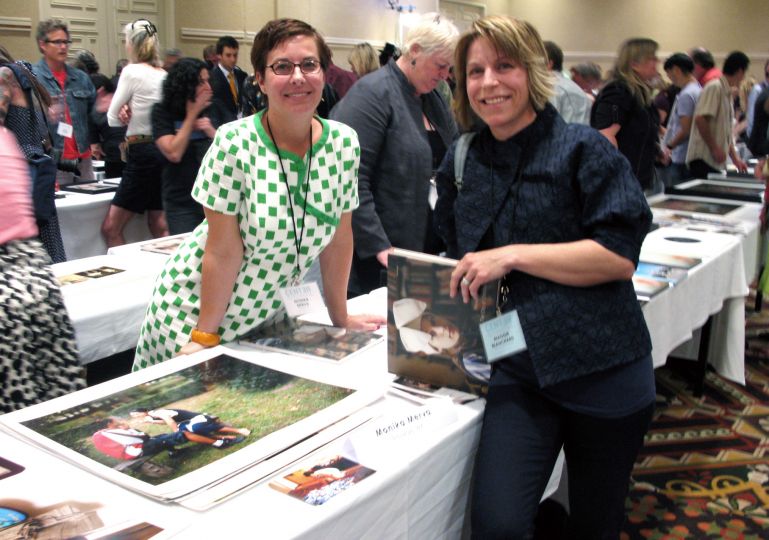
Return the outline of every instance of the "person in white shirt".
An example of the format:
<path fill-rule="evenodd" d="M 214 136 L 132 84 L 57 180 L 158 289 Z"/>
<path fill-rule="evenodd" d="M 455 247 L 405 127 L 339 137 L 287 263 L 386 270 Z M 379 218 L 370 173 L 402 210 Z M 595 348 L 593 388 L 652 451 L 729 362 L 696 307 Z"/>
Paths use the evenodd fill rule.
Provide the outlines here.
<path fill-rule="evenodd" d="M 555 79 L 554 94 L 550 99 L 551 103 L 567 123 L 576 123 L 589 125 L 592 102 L 585 92 L 573 81 L 563 74 L 563 52 L 557 44 L 551 41 L 544 42 L 548 58 L 548 66 Z"/>
<path fill-rule="evenodd" d="M 128 153 L 122 179 L 102 226 L 102 232 L 109 247 L 125 244 L 123 229 L 134 214 L 148 213 L 147 220 L 153 237 L 167 236 L 168 232 L 161 199 L 162 172 L 165 160 L 154 142 L 152 134 L 151 112 L 153 105 L 161 99 L 163 82 L 167 72 L 162 69 L 159 54 L 159 44 L 156 27 L 148 20 L 140 19 L 125 26 L 126 52 L 132 62 L 123 69 L 107 113 L 108 125 L 115 127 L 127 124 L 125 147 Z"/>

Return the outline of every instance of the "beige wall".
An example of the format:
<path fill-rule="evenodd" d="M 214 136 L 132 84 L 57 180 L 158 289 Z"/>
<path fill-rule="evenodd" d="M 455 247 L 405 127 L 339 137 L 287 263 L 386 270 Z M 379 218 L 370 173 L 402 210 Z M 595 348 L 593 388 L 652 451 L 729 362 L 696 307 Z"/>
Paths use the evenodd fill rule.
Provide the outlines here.
<path fill-rule="evenodd" d="M 730 50 L 740 49 L 752 57 L 752 74 L 760 74 L 765 60 L 769 57 L 769 32 L 764 28 L 769 17 L 769 0 L 491 0 L 484 3 L 488 14 L 508 14 L 529 20 L 539 29 L 544 38 L 554 40 L 564 49 L 566 66 L 586 59 L 595 60 L 605 66 L 610 65 L 620 42 L 629 36 L 649 36 L 660 42 L 660 56 L 699 45 L 709 48 L 720 62 Z M 313 24 L 328 38 L 338 64 L 345 67 L 348 48 L 357 41 L 370 40 L 377 46 L 386 41 L 395 41 L 398 31 L 398 14 L 389 9 L 385 0 L 160 0 L 172 3 L 174 32 L 162 41 L 164 46 L 176 45 L 187 55 L 200 57 L 204 45 L 215 42 L 217 36 L 228 32 L 241 41 L 240 66 L 250 71 L 248 56 L 254 33 L 267 21 L 277 16 L 302 18 Z M 0 41 L 14 56 L 35 60 L 39 56 L 33 38 L 38 18 L 38 1 L 0 0 Z M 422 12 L 434 10 L 438 0 L 400 0 L 403 5 L 413 4 Z"/>

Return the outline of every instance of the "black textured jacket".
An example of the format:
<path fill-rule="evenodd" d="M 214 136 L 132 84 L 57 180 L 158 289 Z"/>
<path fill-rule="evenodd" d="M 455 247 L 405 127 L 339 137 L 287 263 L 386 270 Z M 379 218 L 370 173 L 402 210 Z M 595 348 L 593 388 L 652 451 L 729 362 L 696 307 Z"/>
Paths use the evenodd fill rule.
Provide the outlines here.
<path fill-rule="evenodd" d="M 563 243 L 589 238 L 635 263 L 651 221 L 651 214 L 641 189 L 627 162 L 603 136 L 587 126 L 565 123 L 548 103 L 532 124 L 507 141 L 496 141 L 486 127 L 474 140 L 468 152 L 461 191 L 457 193 L 454 181 L 454 146 L 447 154 L 437 176 L 439 198 L 435 211 L 437 226 L 448 246 L 449 256 L 460 258 L 468 252 L 512 244 Z M 545 386 L 630 362 L 651 352 L 651 342 L 631 281 L 615 281 L 585 288 L 566 286 L 514 270 L 505 277 L 511 293 L 503 311 L 517 309 L 538 381 Z"/>

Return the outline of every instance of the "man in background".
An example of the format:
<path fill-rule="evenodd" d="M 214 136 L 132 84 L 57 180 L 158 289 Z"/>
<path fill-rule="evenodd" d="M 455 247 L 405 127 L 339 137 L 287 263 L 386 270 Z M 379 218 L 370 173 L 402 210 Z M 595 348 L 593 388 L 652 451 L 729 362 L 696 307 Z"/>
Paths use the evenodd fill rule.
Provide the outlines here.
<path fill-rule="evenodd" d="M 563 74 L 563 52 L 557 44 L 551 41 L 544 41 L 548 59 L 548 66 L 555 77 L 555 94 L 551 97 L 550 101 L 566 122 L 589 125 L 592 102 L 578 85 Z"/>
<path fill-rule="evenodd" d="M 218 64 L 210 72 L 210 83 L 213 94 L 213 100 L 221 110 L 224 123 L 235 120 L 239 117 L 240 90 L 247 74 L 237 66 L 239 47 L 238 41 L 230 36 L 221 36 L 217 42 L 216 47 L 216 52 L 219 58 Z"/>
<path fill-rule="evenodd" d="M 702 89 L 693 74 L 694 64 L 691 58 L 683 53 L 675 53 L 664 62 L 664 69 L 673 85 L 680 89 L 673 104 L 669 117 L 667 129 L 663 142 L 663 149 L 666 159 L 670 159 L 670 165 L 666 170 L 666 186 L 672 186 L 691 177 L 686 162 L 690 134 L 695 108 Z"/>
<path fill-rule="evenodd" d="M 749 58 L 742 52 L 736 51 L 729 54 L 723 65 L 723 73 L 719 78 L 711 80 L 703 88 L 694 112 L 694 125 L 691 131 L 686 161 L 693 178 L 707 178 L 708 173 L 719 172 L 725 167 L 728 154 L 739 171 L 746 171 L 747 167 L 736 151 L 732 134 L 732 126 L 734 116 L 731 87 L 739 87 L 749 66 Z"/>

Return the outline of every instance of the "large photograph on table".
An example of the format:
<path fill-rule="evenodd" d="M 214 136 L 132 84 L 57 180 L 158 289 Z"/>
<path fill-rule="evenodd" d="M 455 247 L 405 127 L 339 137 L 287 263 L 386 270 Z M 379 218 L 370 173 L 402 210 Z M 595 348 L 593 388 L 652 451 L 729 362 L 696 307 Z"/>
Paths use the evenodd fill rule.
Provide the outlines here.
<path fill-rule="evenodd" d="M 674 198 L 670 197 L 650 204 L 651 208 L 656 208 L 697 213 L 725 215 L 739 208 L 742 205 L 734 204 Z"/>
<path fill-rule="evenodd" d="M 460 295 L 451 298 L 448 291 L 451 274 L 457 261 L 450 259 L 397 249 L 388 257 L 388 370 L 399 376 L 440 387 L 447 387 L 476 394 L 485 394 L 490 371 L 480 333 L 479 324 L 496 316 L 498 282 L 483 286 L 478 301 L 465 304 Z"/>
<path fill-rule="evenodd" d="M 252 443 L 325 409 L 352 394 L 352 390 L 301 378 L 228 356 L 222 355 L 175 372 L 72 407 L 23 422 L 24 426 L 102 465 L 146 483 L 157 486 L 197 471 Z"/>
<path fill-rule="evenodd" d="M 670 193 L 687 196 L 698 196 L 737 200 L 742 201 L 759 203 L 762 202 L 764 187 L 759 185 L 755 185 L 705 180 L 693 180 L 670 187 L 666 187 L 666 193 Z"/>

